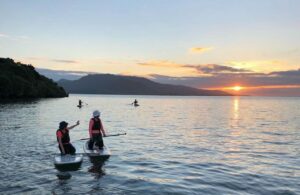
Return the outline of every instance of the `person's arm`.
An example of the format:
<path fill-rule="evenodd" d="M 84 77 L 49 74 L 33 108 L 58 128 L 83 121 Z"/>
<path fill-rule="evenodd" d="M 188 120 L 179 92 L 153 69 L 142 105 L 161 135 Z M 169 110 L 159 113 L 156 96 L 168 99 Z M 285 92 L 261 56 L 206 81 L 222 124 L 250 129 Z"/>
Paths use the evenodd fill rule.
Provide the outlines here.
<path fill-rule="evenodd" d="M 101 129 L 99 130 L 101 131 L 103 136 L 105 137 L 106 135 L 106 131 L 105 133 L 104 127 L 100 118 Z"/>
<path fill-rule="evenodd" d="M 78 120 L 77 123 L 74 125 L 67 128 L 69 130 L 70 130 L 79 125 L 80 124 Z"/>
<path fill-rule="evenodd" d="M 62 138 L 60 137 L 58 137 L 58 142 L 61 149 L 62 154 L 65 154 L 65 152 L 62 142 Z"/>
<path fill-rule="evenodd" d="M 91 118 L 89 125 L 89 135 L 91 139 L 92 137 L 92 131 L 93 123 L 94 123 L 92 119 Z"/>

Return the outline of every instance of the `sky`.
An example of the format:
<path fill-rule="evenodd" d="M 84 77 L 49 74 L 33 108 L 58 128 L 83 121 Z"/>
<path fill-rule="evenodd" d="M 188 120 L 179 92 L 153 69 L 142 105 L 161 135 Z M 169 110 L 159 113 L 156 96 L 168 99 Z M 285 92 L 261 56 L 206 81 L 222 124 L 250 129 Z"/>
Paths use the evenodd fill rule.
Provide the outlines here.
<path fill-rule="evenodd" d="M 243 95 L 271 95 L 300 96 L 300 0 L 153 0 L 149 1 L 131 0 L 62 0 L 45 0 L 41 1 L 31 0 L 0 0 L 0 57 L 8 57 L 24 63 L 31 64 L 40 69 L 48 69 L 71 74 L 81 74 L 93 72 L 140 76 L 146 77 L 158 82 L 185 85 L 200 88 L 226 90 L 233 93 Z M 232 88 L 239 85 L 241 88 Z"/>

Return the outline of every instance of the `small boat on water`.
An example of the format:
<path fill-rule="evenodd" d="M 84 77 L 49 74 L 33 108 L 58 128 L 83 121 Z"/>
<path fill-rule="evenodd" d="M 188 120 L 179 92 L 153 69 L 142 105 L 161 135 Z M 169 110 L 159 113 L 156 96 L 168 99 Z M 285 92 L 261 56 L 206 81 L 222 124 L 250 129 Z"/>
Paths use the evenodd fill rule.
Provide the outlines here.
<path fill-rule="evenodd" d="M 108 159 L 111 155 L 111 153 L 110 149 L 106 146 L 102 147 L 104 148 L 100 150 L 95 149 L 91 150 L 88 148 L 88 145 L 89 141 L 87 141 L 83 147 L 85 153 L 92 159 L 100 160 L 104 160 Z"/>
<path fill-rule="evenodd" d="M 57 169 L 62 171 L 77 170 L 79 169 L 81 165 L 83 160 L 83 155 L 81 154 L 69 155 L 59 155 L 61 154 L 54 156 L 54 164 Z"/>

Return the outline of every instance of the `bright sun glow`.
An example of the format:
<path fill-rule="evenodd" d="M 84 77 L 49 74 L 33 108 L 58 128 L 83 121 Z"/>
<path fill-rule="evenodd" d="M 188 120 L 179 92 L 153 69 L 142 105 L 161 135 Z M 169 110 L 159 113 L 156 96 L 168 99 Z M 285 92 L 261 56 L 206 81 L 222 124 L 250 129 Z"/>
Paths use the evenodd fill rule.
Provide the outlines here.
<path fill-rule="evenodd" d="M 236 91 L 239 91 L 243 88 L 240 86 L 234 86 L 232 89 Z"/>

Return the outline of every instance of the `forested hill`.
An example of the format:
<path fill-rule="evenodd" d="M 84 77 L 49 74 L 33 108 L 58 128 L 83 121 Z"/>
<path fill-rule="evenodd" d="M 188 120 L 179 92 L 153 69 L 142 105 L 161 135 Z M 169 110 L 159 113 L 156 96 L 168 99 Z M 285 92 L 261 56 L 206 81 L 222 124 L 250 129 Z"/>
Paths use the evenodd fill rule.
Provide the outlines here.
<path fill-rule="evenodd" d="M 63 86 L 66 91 L 70 93 L 89 94 L 110 94 L 133 95 L 171 95 L 194 96 L 227 96 L 232 95 L 222 91 L 197 89 L 190 87 L 175 85 L 157 83 L 145 78 L 140 77 L 126 76 L 115 75 L 107 74 L 97 74 L 93 75 L 88 75 L 81 78 L 77 80 L 72 81 L 66 80 L 60 80 L 58 83 Z"/>
<path fill-rule="evenodd" d="M 51 80 L 39 74 L 32 65 L 26 65 L 18 62 L 14 62 L 14 60 L 9 58 L 0 58 L 0 99 L 10 99 L 31 98 L 35 98 L 58 97 L 64 97 L 68 96 L 64 89 Z"/>

